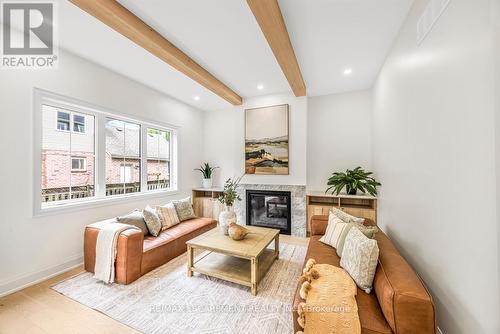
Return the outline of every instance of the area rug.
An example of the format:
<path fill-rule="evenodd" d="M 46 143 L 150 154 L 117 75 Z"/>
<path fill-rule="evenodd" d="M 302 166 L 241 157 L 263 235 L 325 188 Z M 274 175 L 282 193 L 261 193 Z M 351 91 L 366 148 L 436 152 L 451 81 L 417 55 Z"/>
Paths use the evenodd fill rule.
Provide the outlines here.
<path fill-rule="evenodd" d="M 56 284 L 52 289 L 78 302 L 105 314 L 114 319 L 143 333 L 263 333 L 293 333 L 293 327 L 291 311 L 293 298 L 306 252 L 306 247 L 282 243 L 280 247 L 280 257 L 271 267 L 259 284 L 257 296 L 252 296 L 249 288 L 196 273 L 189 279 L 186 274 L 186 253 L 142 277 L 130 285 L 104 284 L 95 280 L 90 273 L 83 273 Z"/>

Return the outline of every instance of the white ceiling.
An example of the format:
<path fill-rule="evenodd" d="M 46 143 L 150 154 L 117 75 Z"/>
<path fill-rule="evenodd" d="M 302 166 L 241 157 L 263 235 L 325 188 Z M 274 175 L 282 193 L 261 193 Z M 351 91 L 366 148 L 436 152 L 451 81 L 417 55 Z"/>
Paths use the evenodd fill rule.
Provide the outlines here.
<path fill-rule="evenodd" d="M 413 1 L 405 0 L 279 0 L 287 26 L 306 84 L 309 96 L 321 95 L 370 88 Z M 118 0 L 125 6 L 244 98 L 291 91 L 289 86 L 245 0 Z M 194 106 L 206 110 L 228 109 L 230 104 L 190 79 L 67 1 L 59 1 L 59 41 L 61 47 Z M 353 69 L 352 75 L 347 77 L 342 73 L 347 66 Z M 264 90 L 257 90 L 258 84 L 264 84 Z M 200 101 L 194 101 L 193 96 L 200 96 Z"/>

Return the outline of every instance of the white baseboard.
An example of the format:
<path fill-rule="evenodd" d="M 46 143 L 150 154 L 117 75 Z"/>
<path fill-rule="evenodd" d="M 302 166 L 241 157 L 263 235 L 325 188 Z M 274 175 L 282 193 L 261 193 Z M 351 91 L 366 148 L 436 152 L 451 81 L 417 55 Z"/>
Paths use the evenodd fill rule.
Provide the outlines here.
<path fill-rule="evenodd" d="M 442 330 L 438 327 L 440 326 L 437 326 L 437 334 L 443 334 Z"/>
<path fill-rule="evenodd" d="M 73 269 L 83 264 L 83 255 L 81 254 L 76 255 L 61 264 L 57 265 L 34 272 L 22 275 L 6 281 L 0 282 L 0 297 L 2 297 L 15 292 L 36 284 Z"/>

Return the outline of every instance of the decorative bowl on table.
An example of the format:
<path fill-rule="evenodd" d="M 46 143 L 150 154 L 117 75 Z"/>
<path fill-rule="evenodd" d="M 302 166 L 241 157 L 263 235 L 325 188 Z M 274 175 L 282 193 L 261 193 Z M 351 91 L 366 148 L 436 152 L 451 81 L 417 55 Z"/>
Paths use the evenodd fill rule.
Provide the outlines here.
<path fill-rule="evenodd" d="M 242 226 L 235 223 L 230 223 L 228 229 L 228 233 L 231 239 L 236 240 L 236 241 L 243 240 L 250 232 L 248 229 Z"/>

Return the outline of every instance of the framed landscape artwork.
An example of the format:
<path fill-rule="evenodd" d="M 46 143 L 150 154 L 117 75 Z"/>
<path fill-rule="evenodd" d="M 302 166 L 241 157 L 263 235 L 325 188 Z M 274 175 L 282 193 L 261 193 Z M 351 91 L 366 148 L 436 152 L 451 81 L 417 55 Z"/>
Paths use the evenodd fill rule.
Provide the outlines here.
<path fill-rule="evenodd" d="M 289 175 L 289 108 L 288 104 L 250 109 L 245 110 L 245 174 L 264 174 L 285 175 Z"/>

